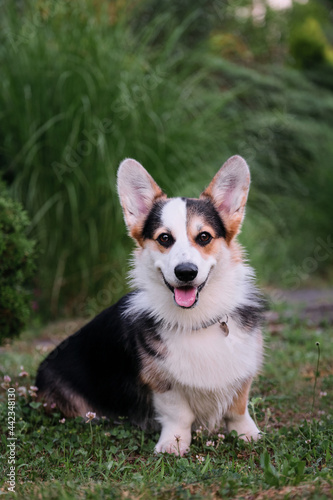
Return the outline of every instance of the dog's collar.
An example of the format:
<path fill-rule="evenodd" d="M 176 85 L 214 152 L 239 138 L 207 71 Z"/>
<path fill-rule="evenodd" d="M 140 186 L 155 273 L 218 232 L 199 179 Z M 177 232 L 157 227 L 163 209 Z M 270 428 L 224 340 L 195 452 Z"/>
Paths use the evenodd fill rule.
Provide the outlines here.
<path fill-rule="evenodd" d="M 206 329 L 216 324 L 219 324 L 222 331 L 226 337 L 227 337 L 229 333 L 228 322 L 228 316 L 229 315 L 225 314 L 224 315 L 209 322 L 204 322 L 198 327 L 193 328 L 190 330 L 194 331 L 198 331 L 202 329 Z M 169 327 L 178 328 L 179 328 L 179 324 L 168 324 Z"/>
<path fill-rule="evenodd" d="M 197 331 L 201 329 L 205 329 L 218 323 L 225 336 L 228 336 L 229 332 L 228 323 L 228 315 L 226 314 L 216 320 L 212 320 L 212 321 L 207 323 L 203 323 L 199 328 L 194 328 L 191 330 Z"/>

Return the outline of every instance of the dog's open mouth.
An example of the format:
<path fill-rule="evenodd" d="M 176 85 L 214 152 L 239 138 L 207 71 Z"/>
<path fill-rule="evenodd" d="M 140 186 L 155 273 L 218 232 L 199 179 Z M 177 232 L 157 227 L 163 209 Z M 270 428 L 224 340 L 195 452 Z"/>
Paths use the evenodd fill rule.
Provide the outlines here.
<path fill-rule="evenodd" d="M 196 287 L 186 286 L 184 287 L 174 288 L 174 299 L 177 304 L 181 307 L 188 308 L 192 307 L 196 302 L 198 299 L 198 290 Z"/>
<path fill-rule="evenodd" d="M 198 286 L 199 287 L 192 286 L 172 287 L 165 278 L 161 270 L 162 276 L 165 284 L 173 294 L 176 304 L 180 307 L 185 308 L 189 308 L 194 307 L 197 302 L 199 298 L 199 294 L 205 285 L 208 279 L 210 272 L 205 281 Z"/>

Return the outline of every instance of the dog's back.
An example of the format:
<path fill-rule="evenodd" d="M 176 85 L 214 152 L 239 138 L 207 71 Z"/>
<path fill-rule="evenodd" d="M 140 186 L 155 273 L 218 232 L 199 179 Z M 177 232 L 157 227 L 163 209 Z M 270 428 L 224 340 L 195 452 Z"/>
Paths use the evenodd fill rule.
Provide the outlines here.
<path fill-rule="evenodd" d="M 149 338 L 154 328 L 154 321 L 143 317 L 130 319 L 122 314 L 132 293 L 122 298 L 119 302 L 105 310 L 81 329 L 58 345 L 41 364 L 37 373 L 36 384 L 39 389 L 39 398 L 45 400 L 49 410 L 55 404 L 65 417 L 85 416 L 88 411 L 111 418 L 128 417 L 130 421 L 144 427 L 151 423 L 153 412 L 151 394 L 147 387 L 140 379 L 141 362 L 138 347 L 149 349 Z"/>

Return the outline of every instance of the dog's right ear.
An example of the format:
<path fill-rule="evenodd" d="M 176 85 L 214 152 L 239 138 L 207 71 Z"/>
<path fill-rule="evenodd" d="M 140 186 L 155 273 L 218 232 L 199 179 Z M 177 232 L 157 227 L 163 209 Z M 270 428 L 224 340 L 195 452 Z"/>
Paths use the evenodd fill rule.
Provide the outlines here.
<path fill-rule="evenodd" d="M 156 199 L 161 198 L 165 198 L 166 196 L 150 175 L 141 164 L 133 159 L 125 159 L 120 165 L 118 171 L 117 187 L 121 205 L 123 210 L 125 222 L 131 234 L 134 238 L 138 228 L 142 229 L 143 222 L 150 211 Z"/>

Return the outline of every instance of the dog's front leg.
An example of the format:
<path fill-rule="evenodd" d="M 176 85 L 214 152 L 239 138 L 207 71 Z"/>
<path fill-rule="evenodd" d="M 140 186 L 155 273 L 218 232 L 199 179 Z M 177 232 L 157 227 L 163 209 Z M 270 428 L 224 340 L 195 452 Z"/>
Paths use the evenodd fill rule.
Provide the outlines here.
<path fill-rule="evenodd" d="M 252 380 L 248 380 L 243 386 L 234 400 L 225 417 L 228 431 L 235 430 L 241 439 L 248 441 L 252 440 L 257 441 L 260 437 L 260 432 L 250 415 L 247 409 L 249 392 Z"/>
<path fill-rule="evenodd" d="M 156 415 L 156 419 L 161 423 L 162 427 L 161 434 L 158 442 L 155 447 L 155 452 L 165 452 L 183 456 L 189 449 L 191 441 L 191 427 L 195 417 L 184 396 L 175 388 L 166 392 L 154 394 L 154 404 Z"/>

